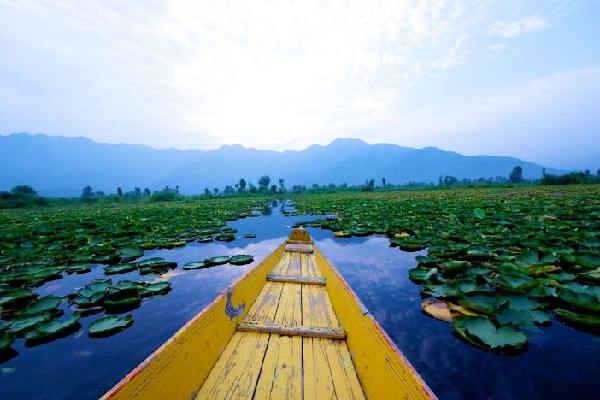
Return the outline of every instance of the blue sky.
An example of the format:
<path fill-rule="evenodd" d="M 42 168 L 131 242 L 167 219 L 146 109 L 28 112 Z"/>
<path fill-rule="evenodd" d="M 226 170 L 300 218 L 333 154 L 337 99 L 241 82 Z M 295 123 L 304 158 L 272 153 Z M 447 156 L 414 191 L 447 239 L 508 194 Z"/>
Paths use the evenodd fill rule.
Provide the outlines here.
<path fill-rule="evenodd" d="M 105 143 L 143 143 L 158 148 L 172 147 L 209 149 L 232 143 L 264 149 L 300 149 L 314 143 L 325 144 L 338 137 L 357 137 L 371 143 L 384 142 L 416 147 L 435 146 L 468 154 L 511 155 L 557 168 L 600 168 L 600 1 L 588 1 L 338 1 L 265 2 L 163 1 L 105 1 L 100 2 L 0 0 L 0 133 L 25 131 L 70 136 L 86 136 Z"/>

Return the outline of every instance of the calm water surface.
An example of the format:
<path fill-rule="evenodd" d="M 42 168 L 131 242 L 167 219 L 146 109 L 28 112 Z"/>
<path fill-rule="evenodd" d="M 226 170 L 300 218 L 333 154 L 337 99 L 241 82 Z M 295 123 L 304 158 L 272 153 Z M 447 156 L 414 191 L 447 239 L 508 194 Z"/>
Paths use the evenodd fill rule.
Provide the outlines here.
<path fill-rule="evenodd" d="M 552 326 L 531 332 L 529 350 L 520 356 L 501 356 L 466 345 L 451 334 L 451 324 L 431 319 L 420 312 L 419 287 L 408 280 L 407 270 L 415 265 L 414 257 L 420 253 L 406 253 L 388 246 L 387 238 L 381 237 L 335 239 L 329 231 L 310 229 L 311 233 L 325 256 L 331 260 L 363 302 L 384 328 L 436 394 L 443 399 L 515 399 L 596 397 L 600 386 L 600 338 L 565 326 L 552 320 Z M 87 336 L 87 325 L 103 315 L 99 314 L 81 318 L 82 328 L 77 333 L 44 345 L 27 348 L 21 339 L 12 346 L 17 352 L 0 365 L 0 399 L 91 399 L 99 397 L 215 298 L 222 291 L 277 247 L 288 234 L 293 223 L 310 217 L 284 217 L 278 206 L 272 208 L 270 214 L 228 223 L 238 230 L 238 239 L 229 243 L 191 243 L 180 249 L 147 251 L 143 258 L 161 256 L 180 264 L 171 274 L 172 291 L 165 296 L 148 299 L 132 312 L 135 322 L 133 326 L 109 338 L 92 339 Z M 185 262 L 199 261 L 211 255 L 252 254 L 256 261 L 246 266 L 223 266 L 184 272 L 181 268 Z M 103 277 L 102 268 L 98 267 L 84 275 L 72 275 L 62 280 L 50 282 L 38 290 L 40 294 L 67 295 L 95 278 Z M 149 279 L 134 272 L 110 277 L 115 281 L 122 279 Z M 255 239 L 241 238 L 247 232 L 257 233 Z"/>

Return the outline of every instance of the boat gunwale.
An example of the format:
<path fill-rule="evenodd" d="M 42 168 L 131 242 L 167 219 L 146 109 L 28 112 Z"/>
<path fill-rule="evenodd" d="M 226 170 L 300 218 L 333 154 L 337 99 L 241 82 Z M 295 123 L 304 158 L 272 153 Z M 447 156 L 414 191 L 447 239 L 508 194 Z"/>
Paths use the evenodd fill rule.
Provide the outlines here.
<path fill-rule="evenodd" d="M 399 357 L 404 367 L 408 368 L 417 379 L 430 399 L 437 399 L 437 397 L 408 359 L 390 337 L 374 316 L 363 303 L 343 277 L 332 262 L 322 253 L 316 244 L 312 243 L 315 249 L 315 256 L 320 255 L 329 265 L 332 272 L 341 282 L 345 288 L 354 298 L 362 312 L 364 317 L 369 318 L 372 322 L 374 326 L 385 341 L 396 353 Z M 350 352 L 353 359 L 354 358 L 351 350 Z"/>
<path fill-rule="evenodd" d="M 208 304 L 179 329 L 168 339 L 164 342 L 117 383 L 106 393 L 99 398 L 102 400 L 113 398 L 123 388 L 140 373 L 152 362 L 173 342 L 181 335 L 192 325 L 200 319 L 214 307 L 225 297 L 225 301 L 229 292 L 236 286 L 264 263 L 270 255 L 281 249 L 285 245 L 285 241 L 276 247 L 272 252 L 268 253 L 260 263 L 258 263 L 229 285 L 210 303 Z"/>

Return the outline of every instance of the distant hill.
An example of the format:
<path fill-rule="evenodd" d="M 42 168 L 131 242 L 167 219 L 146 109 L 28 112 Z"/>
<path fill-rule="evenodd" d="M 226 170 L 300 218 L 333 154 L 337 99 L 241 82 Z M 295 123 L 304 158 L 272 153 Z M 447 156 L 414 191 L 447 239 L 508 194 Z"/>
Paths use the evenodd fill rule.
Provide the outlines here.
<path fill-rule="evenodd" d="M 536 178 L 542 176 L 542 166 L 510 157 L 486 156 L 467 156 L 433 147 L 418 149 L 389 144 L 369 144 L 357 139 L 338 139 L 325 146 L 313 145 L 303 150 L 281 152 L 248 148 L 238 145 L 227 145 L 215 150 L 158 150 L 142 145 L 118 144 L 101 144 L 86 138 L 71 138 L 20 133 L 0 137 L 0 190 L 6 190 L 18 184 L 30 184 L 41 194 L 49 196 L 78 196 L 84 186 L 91 185 L 94 189 L 114 193 L 119 185 L 125 190 L 131 190 L 135 187 L 155 189 L 178 185 L 183 193 L 190 194 L 201 193 L 205 187 L 212 188 L 235 184 L 242 178 L 255 183 L 261 175 L 268 174 L 276 184 L 277 178 L 284 178 L 286 186 L 336 183 L 360 184 L 373 177 L 379 183 L 383 176 L 389 183 L 424 182 L 437 182 L 439 176 L 451 175 L 460 178 L 507 176 L 513 167 L 519 165 L 523 167 L 525 177 Z"/>

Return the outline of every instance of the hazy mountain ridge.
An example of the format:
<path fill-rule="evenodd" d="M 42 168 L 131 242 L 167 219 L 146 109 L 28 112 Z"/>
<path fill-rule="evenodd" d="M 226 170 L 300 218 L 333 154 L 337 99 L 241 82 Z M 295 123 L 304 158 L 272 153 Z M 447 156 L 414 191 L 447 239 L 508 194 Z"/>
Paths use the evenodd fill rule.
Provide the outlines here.
<path fill-rule="evenodd" d="M 142 145 L 97 143 L 87 138 L 71 138 L 21 133 L 0 137 L 0 190 L 6 190 L 18 184 L 30 184 L 44 195 L 78 196 L 85 185 L 92 185 L 94 189 L 112 193 L 119 186 L 126 190 L 148 187 L 153 190 L 167 186 L 179 185 L 182 192 L 189 194 L 200 193 L 204 189 L 236 184 L 241 177 L 253 183 L 263 174 L 268 174 L 274 183 L 280 178 L 285 178 L 286 186 L 336 183 L 360 184 L 372 177 L 379 183 L 383 176 L 389 183 L 422 182 L 437 182 L 439 175 L 452 175 L 460 179 L 485 177 L 506 176 L 515 165 L 523 166 L 524 177 L 540 177 L 543 166 L 509 157 L 487 156 L 467 156 L 431 147 L 418 149 L 389 144 L 369 144 L 357 139 L 338 139 L 325 146 L 313 145 L 301 151 L 289 150 L 281 152 L 248 148 L 238 145 L 227 145 L 215 150 L 158 150 Z"/>

